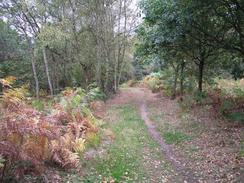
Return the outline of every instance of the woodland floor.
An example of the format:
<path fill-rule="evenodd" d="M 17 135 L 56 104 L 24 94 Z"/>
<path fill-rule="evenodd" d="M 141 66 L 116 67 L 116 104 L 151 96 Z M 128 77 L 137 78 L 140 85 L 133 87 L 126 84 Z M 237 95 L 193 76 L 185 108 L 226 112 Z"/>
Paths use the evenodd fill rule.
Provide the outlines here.
<path fill-rule="evenodd" d="M 91 148 L 85 155 L 83 162 L 81 175 L 79 177 L 70 175 L 67 179 L 71 182 L 149 182 L 189 183 L 206 182 L 244 182 L 244 167 L 243 150 L 241 146 L 243 139 L 243 125 L 240 127 L 218 119 L 212 115 L 210 106 L 196 108 L 186 112 L 182 111 L 177 101 L 168 99 L 168 98 L 158 94 L 154 94 L 146 88 L 133 87 L 121 89 L 120 93 L 115 96 L 110 100 L 106 102 L 106 114 L 103 121 L 105 121 L 102 142 L 102 146 L 95 148 Z"/>

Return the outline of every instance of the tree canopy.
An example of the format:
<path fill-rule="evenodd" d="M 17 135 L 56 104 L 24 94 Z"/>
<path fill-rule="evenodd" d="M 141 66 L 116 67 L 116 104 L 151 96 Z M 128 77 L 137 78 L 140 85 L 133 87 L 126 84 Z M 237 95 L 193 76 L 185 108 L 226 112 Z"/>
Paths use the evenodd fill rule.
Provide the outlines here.
<path fill-rule="evenodd" d="M 240 72 L 236 67 L 240 68 L 243 63 L 243 48 L 244 18 L 244 2 L 239 0 L 196 1 L 188 0 L 183 0 L 177 1 L 169 0 L 165 1 L 161 0 L 141 0 L 140 6 L 144 15 L 143 21 L 137 30 L 139 40 L 139 44 L 137 46 L 136 56 L 143 59 L 136 59 L 139 60 L 144 60 L 151 55 L 159 55 L 164 65 L 173 67 L 175 71 L 175 75 L 177 75 L 178 71 L 177 65 L 184 63 L 184 70 L 193 70 L 198 81 L 198 90 L 203 91 L 203 81 L 211 79 L 211 74 L 206 76 L 206 72 L 211 73 L 211 70 L 225 70 L 224 66 L 229 65 L 232 69 L 234 76 L 241 76 Z M 186 62 L 187 67 L 185 67 Z"/>

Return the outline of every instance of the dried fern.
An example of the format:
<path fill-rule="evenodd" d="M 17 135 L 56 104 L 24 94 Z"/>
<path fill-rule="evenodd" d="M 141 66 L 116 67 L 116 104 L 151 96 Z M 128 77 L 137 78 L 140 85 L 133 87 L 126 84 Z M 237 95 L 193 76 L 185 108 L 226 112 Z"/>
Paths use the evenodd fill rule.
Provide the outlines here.
<path fill-rule="evenodd" d="M 2 165 L 2 159 L 6 160 L 7 168 L 9 168 L 19 162 L 28 162 L 31 168 L 17 168 L 14 172 L 15 176 L 20 177 L 24 174 L 30 171 L 34 171 L 40 173 L 44 170 L 44 161 L 52 161 L 64 168 L 74 168 L 79 166 L 79 161 L 85 149 L 85 140 L 86 134 L 90 132 L 95 133 L 98 131 L 95 121 L 96 120 L 89 110 L 80 105 L 79 105 L 84 95 L 84 91 L 68 89 L 63 92 L 63 98 L 68 106 L 64 106 L 60 103 L 53 104 L 53 111 L 49 114 L 42 113 L 36 110 L 32 107 L 26 104 L 25 99 L 27 92 L 27 87 L 25 86 L 18 88 L 12 88 L 12 84 L 15 80 L 13 77 L 0 81 L 10 88 L 4 91 L 2 98 L 3 104 L 3 108 L 1 112 L 0 121 L 0 165 Z"/>

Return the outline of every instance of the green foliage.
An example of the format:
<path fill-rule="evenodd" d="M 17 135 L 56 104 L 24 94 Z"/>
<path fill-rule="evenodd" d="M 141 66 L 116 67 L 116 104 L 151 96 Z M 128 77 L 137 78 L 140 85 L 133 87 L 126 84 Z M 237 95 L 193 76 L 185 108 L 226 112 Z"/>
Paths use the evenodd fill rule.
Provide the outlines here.
<path fill-rule="evenodd" d="M 71 100 L 71 106 L 72 108 L 76 108 L 80 106 L 82 102 L 84 96 L 80 95 L 78 95 L 78 94 L 74 96 Z"/>
<path fill-rule="evenodd" d="M 206 92 L 202 92 L 196 91 L 198 92 L 195 92 L 193 96 L 195 101 L 200 104 L 204 102 L 207 96 L 207 93 Z"/>
<path fill-rule="evenodd" d="M 190 93 L 190 92 L 186 94 L 182 97 L 182 101 L 180 101 L 180 106 L 181 106 L 183 110 L 189 110 L 193 107 L 198 104 L 203 104 L 203 105 L 208 102 L 208 96 L 207 92 L 199 92 L 198 91 L 194 92 Z"/>
<path fill-rule="evenodd" d="M 88 133 L 86 136 L 86 146 L 87 148 L 92 147 L 98 147 L 99 143 L 100 145 L 101 139 L 101 135 L 97 133 Z"/>
<path fill-rule="evenodd" d="M 182 102 L 180 102 L 180 104 L 183 110 L 187 110 L 192 109 L 190 108 L 196 104 L 196 102 L 193 97 L 192 95 L 186 94 L 188 95 L 184 95 Z"/>
<path fill-rule="evenodd" d="M 239 80 L 236 80 L 236 81 L 232 79 L 233 80 L 229 79 L 216 79 L 215 81 L 217 85 L 217 88 L 221 90 L 222 94 L 225 95 L 233 97 L 243 97 L 244 99 L 244 81 L 243 79 Z"/>
<path fill-rule="evenodd" d="M 0 77 L 5 77 L 10 74 L 18 77 L 20 85 L 26 82 L 30 82 L 31 90 L 38 91 L 38 88 L 49 92 L 53 86 L 54 95 L 66 87 L 78 87 L 87 88 L 90 83 L 96 82 L 102 91 L 106 93 L 111 93 L 118 88 L 113 86 L 116 80 L 118 86 L 129 79 L 133 76 L 132 57 L 132 44 L 134 39 L 129 38 L 129 34 L 122 32 L 122 28 L 119 33 L 113 28 L 118 20 L 115 12 L 120 9 L 117 1 L 105 6 L 103 1 L 82 1 L 82 4 L 77 0 L 68 2 L 56 0 L 49 3 L 38 0 L 34 2 L 9 0 L 1 7 L 1 16 L 5 18 L 0 21 Z M 128 7 L 124 13 L 133 14 L 129 7 L 132 2 L 127 2 Z M 128 26 L 132 26 L 130 16 L 125 16 Z M 43 63 L 45 49 L 47 62 Z M 106 13 L 109 8 L 113 13 Z M 90 21 L 93 17 L 97 17 L 94 21 Z M 119 65 L 115 69 L 115 62 Z M 118 43 L 117 39 L 121 40 Z"/>
<path fill-rule="evenodd" d="M 171 96 L 172 94 L 173 83 L 174 77 L 173 69 L 171 68 L 166 68 L 162 71 L 161 72 L 162 74 L 161 79 L 163 80 L 164 84 L 164 94 L 167 96 Z"/>
<path fill-rule="evenodd" d="M 242 35 L 244 30 L 238 30 L 232 25 L 238 24 L 241 28 L 244 24 L 240 15 L 244 15 L 242 10 L 243 4 L 238 1 L 194 1 L 190 0 L 182 1 L 176 1 L 170 0 L 166 1 L 158 0 L 144 0 L 140 2 L 140 6 L 145 16 L 141 24 L 137 30 L 137 36 L 139 40 L 136 46 L 136 50 L 135 54 L 136 60 L 141 67 L 142 71 L 146 70 L 150 70 L 150 62 L 153 66 L 155 60 L 159 60 L 159 65 L 157 68 L 164 70 L 169 68 L 173 70 L 171 77 L 165 80 L 170 83 L 170 86 L 174 85 L 174 78 L 182 79 L 184 88 L 188 91 L 195 91 L 196 85 L 198 85 L 198 90 L 202 92 L 202 84 L 205 88 L 205 82 L 211 82 L 213 78 L 219 75 L 223 75 L 224 72 L 234 76 L 236 78 L 240 78 L 243 64 L 243 52 L 240 45 L 243 45 L 243 41 L 238 40 L 234 35 Z M 243 95 L 243 90 L 239 88 L 233 88 L 233 92 L 240 96 Z M 181 63 L 185 64 L 183 69 L 179 67 Z M 231 7 L 236 7 L 234 12 Z M 164 83 L 166 89 L 168 83 Z M 175 92 L 175 86 L 173 91 Z M 235 47 L 238 49 L 233 49 Z"/>
<path fill-rule="evenodd" d="M 96 84 L 93 84 L 88 87 L 89 91 L 88 90 L 87 95 L 88 101 L 92 102 L 90 101 L 100 100 L 104 100 L 106 97 L 105 93 L 98 87 L 97 88 Z"/>
<path fill-rule="evenodd" d="M 40 111 L 44 111 L 45 107 L 44 103 L 40 100 L 34 100 L 31 102 L 32 108 L 33 106 L 36 110 Z"/>
<path fill-rule="evenodd" d="M 1 169 L 4 165 L 5 160 L 0 154 L 0 167 Z"/>
<path fill-rule="evenodd" d="M 143 81 L 153 92 L 156 92 L 162 90 L 164 87 L 163 81 L 161 79 L 161 74 L 159 73 L 151 73 L 151 74 L 145 77 Z"/>
<path fill-rule="evenodd" d="M 63 107 L 70 110 L 73 109 L 80 108 L 87 105 L 87 101 L 85 100 L 86 96 L 85 91 L 83 89 L 79 88 L 74 89 L 70 88 L 66 88 L 62 93 L 61 97 L 59 97 L 60 103 Z"/>
<path fill-rule="evenodd" d="M 38 40 L 39 44 L 43 47 L 47 46 L 47 45 L 52 48 L 56 48 L 62 46 L 62 44 L 64 44 L 66 39 L 70 39 L 69 34 L 68 34 L 63 31 L 62 32 L 62 27 L 56 26 L 51 26 L 47 25 L 42 27 L 41 31 L 38 36 Z"/>
<path fill-rule="evenodd" d="M 235 105 L 232 101 L 226 100 L 222 102 L 220 108 L 220 112 L 223 114 L 229 113 L 227 112 L 232 109 Z"/>
<path fill-rule="evenodd" d="M 244 90 L 244 83 L 242 78 L 242 80 L 224 79 L 216 79 L 215 81 L 216 83 L 214 87 L 215 91 L 216 94 L 215 94 L 214 98 L 218 98 L 218 102 L 220 103 L 219 108 L 219 110 L 223 116 L 227 119 L 231 121 L 243 122 L 244 120 L 243 102 L 244 98 L 243 92 Z"/>
<path fill-rule="evenodd" d="M 244 157 L 244 141 L 242 141 L 241 144 L 240 156 L 243 157 Z"/>
<path fill-rule="evenodd" d="M 127 82 L 122 84 L 121 87 L 126 87 L 124 88 L 128 87 L 133 87 L 134 86 L 139 82 L 135 80 L 130 80 L 128 81 Z"/>
<path fill-rule="evenodd" d="M 24 48 L 21 48 L 21 46 L 25 47 L 26 46 L 22 43 L 20 43 L 20 36 L 19 36 L 17 31 L 13 29 L 11 29 L 9 24 L 5 23 L 1 18 L 0 23 L 0 51 L 0 63 L 3 61 L 8 61 L 17 59 L 21 59 L 23 52 L 22 52 Z"/>
<path fill-rule="evenodd" d="M 244 122 L 244 112 L 233 112 L 227 115 L 227 119 L 229 119 L 231 121 Z"/>
<path fill-rule="evenodd" d="M 166 132 L 163 133 L 164 140 L 165 138 L 166 143 L 171 144 L 179 144 L 186 141 L 191 140 L 191 137 L 179 131 L 168 131 Z"/>
<path fill-rule="evenodd" d="M 23 41 L 22 41 L 21 37 L 16 30 L 11 28 L 9 24 L 4 22 L 3 20 L 0 20 L 0 78 L 4 78 L 11 75 L 12 76 L 17 76 L 18 78 L 17 82 L 15 83 L 18 85 L 22 85 L 27 82 L 31 81 L 32 75 L 30 68 L 31 68 L 30 57 L 27 52 L 28 51 L 27 46 L 27 42 Z"/>

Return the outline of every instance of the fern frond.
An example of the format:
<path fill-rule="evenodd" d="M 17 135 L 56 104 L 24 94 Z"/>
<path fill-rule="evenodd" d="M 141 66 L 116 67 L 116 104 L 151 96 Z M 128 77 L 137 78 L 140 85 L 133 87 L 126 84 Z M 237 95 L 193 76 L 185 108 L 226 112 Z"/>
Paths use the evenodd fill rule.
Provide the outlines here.
<path fill-rule="evenodd" d="M 76 138 L 73 146 L 74 151 L 80 155 L 84 152 L 85 148 L 85 139 L 80 138 Z"/>

